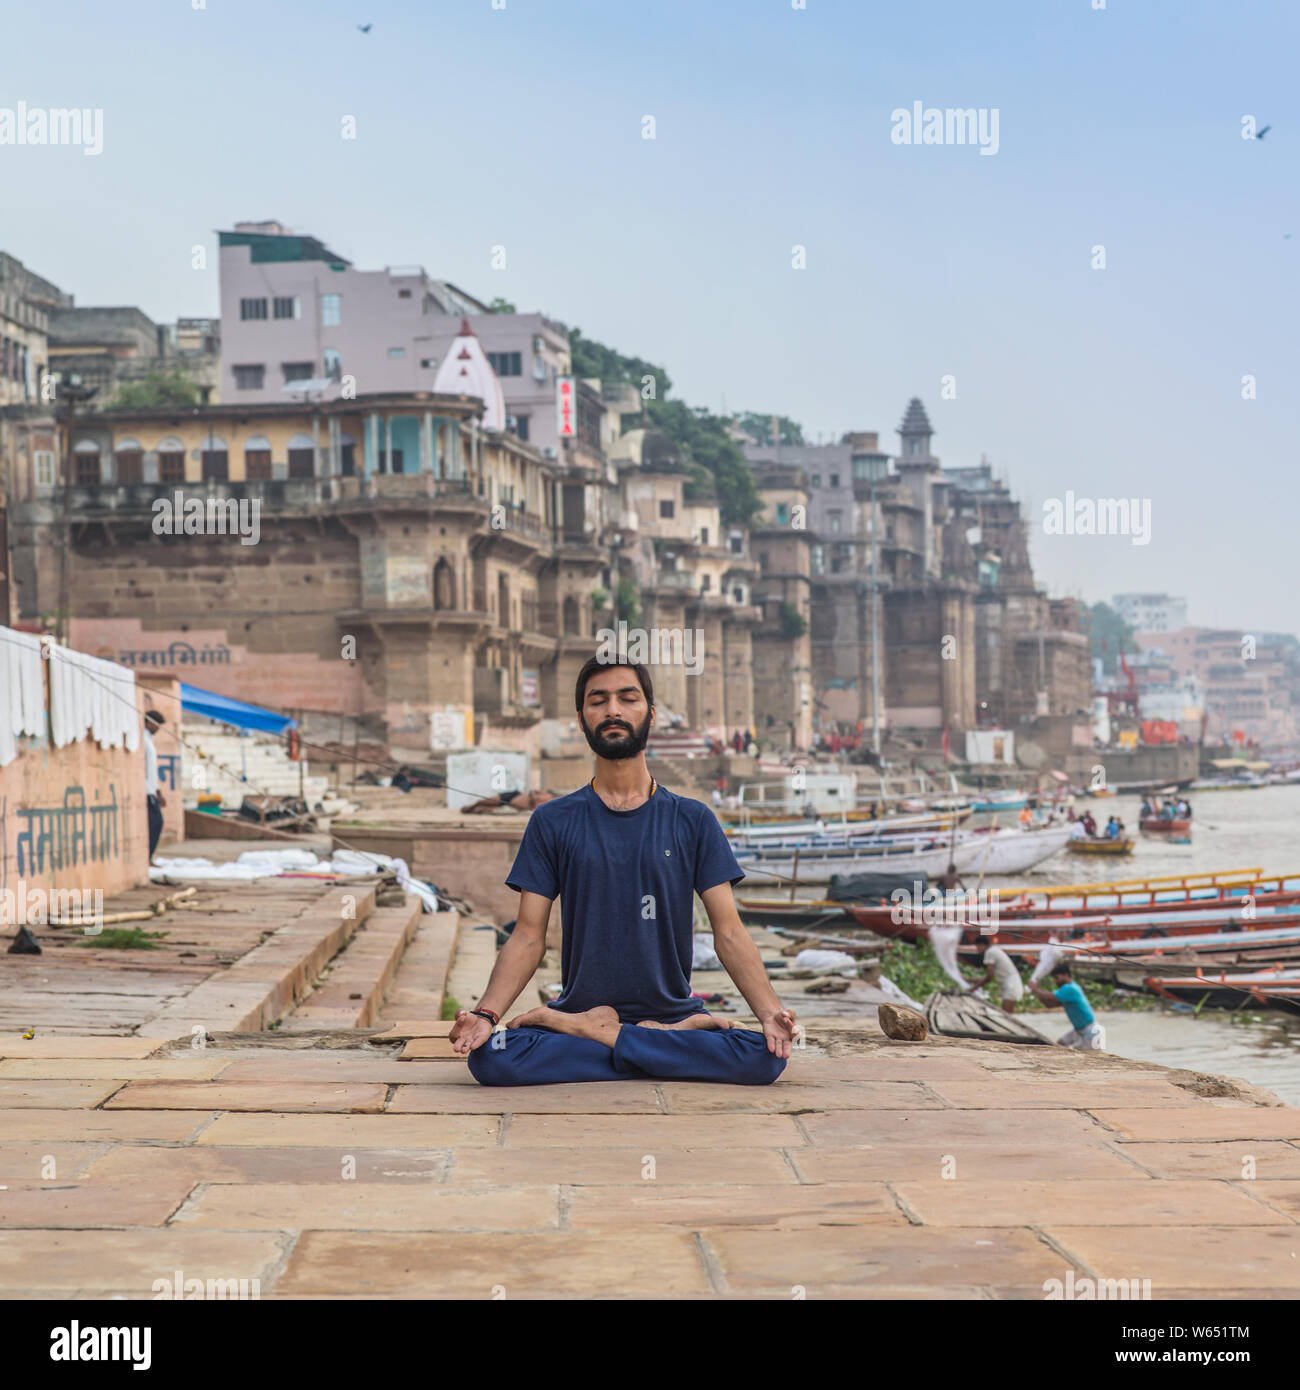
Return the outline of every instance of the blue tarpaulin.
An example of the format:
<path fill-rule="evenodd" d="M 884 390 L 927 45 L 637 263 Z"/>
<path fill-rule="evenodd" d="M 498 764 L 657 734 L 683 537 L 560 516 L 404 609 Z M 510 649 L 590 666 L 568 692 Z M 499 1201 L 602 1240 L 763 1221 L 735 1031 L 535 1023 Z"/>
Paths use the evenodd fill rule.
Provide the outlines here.
<path fill-rule="evenodd" d="M 241 702 L 182 683 L 181 688 L 182 709 L 222 722 L 244 728 L 278 734 L 297 727 L 297 721 L 269 710 Z"/>

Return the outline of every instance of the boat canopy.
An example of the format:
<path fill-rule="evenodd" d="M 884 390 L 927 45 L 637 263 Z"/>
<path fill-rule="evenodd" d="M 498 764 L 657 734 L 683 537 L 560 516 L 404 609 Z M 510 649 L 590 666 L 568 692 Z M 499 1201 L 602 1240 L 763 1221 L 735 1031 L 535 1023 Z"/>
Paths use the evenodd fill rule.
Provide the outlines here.
<path fill-rule="evenodd" d="M 297 728 L 297 721 L 267 709 L 235 700 L 182 683 L 181 688 L 182 709 L 224 723 L 247 729 L 276 734 Z"/>

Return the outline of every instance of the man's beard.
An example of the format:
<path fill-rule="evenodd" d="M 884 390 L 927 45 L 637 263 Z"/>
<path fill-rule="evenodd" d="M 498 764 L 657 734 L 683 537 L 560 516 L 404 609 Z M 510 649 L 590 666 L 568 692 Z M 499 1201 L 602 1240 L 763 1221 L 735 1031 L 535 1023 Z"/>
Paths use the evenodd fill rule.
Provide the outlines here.
<path fill-rule="evenodd" d="M 589 746 L 598 757 L 609 760 L 622 760 L 638 756 L 647 744 L 650 727 L 650 716 L 649 712 L 640 728 L 635 728 L 627 722 L 619 719 L 604 719 L 594 732 L 589 729 L 583 717 L 579 714 L 579 721 Z M 615 727 L 621 728 L 624 732 L 622 738 L 612 739 L 602 736 L 602 730 L 608 730 Z"/>

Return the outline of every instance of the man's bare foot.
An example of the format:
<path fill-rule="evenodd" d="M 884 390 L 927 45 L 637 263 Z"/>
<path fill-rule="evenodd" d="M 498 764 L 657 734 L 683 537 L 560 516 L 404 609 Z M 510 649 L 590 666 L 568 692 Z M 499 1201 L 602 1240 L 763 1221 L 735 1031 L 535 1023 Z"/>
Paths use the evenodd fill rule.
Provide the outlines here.
<path fill-rule="evenodd" d="M 705 1013 L 698 1013 L 676 1023 L 666 1023 L 650 1020 L 641 1021 L 637 1026 L 669 1030 L 708 1029 L 726 1029 L 735 1026 L 735 1020 L 722 1018 Z"/>
<path fill-rule="evenodd" d="M 616 1041 L 621 1024 L 616 1012 L 611 1006 L 596 1006 L 584 1012 L 566 1012 L 546 1006 L 539 1006 L 508 1021 L 505 1027 L 512 1028 L 524 1026 L 539 1027 L 576 1036 L 590 1038 L 612 1048 Z"/>

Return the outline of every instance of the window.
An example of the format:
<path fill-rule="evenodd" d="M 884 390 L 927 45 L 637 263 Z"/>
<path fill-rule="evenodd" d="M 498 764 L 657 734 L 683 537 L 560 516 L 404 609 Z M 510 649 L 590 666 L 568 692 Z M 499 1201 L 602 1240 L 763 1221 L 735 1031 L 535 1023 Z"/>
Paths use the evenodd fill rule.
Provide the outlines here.
<path fill-rule="evenodd" d="M 245 448 L 245 478 L 249 481 L 269 481 L 272 475 L 271 462 L 271 451 L 267 449 L 257 449 Z"/>
<path fill-rule="evenodd" d="M 662 519 L 672 519 L 675 514 L 674 499 L 661 499 L 659 503 L 659 517 Z"/>
<path fill-rule="evenodd" d="M 341 296 L 335 293 L 321 295 L 321 326 L 338 326 L 341 321 Z"/>
<path fill-rule="evenodd" d="M 211 434 L 201 445 L 201 476 L 203 480 L 227 481 L 229 476 L 228 461 L 228 453 L 226 441 L 220 437 Z"/>
<path fill-rule="evenodd" d="M 700 543 L 706 547 L 709 545 L 709 533 L 707 527 L 702 527 L 700 533 Z"/>
<path fill-rule="evenodd" d="M 404 347 L 390 347 L 387 351 L 387 355 L 389 359 L 401 359 L 405 357 L 406 351 Z"/>
<path fill-rule="evenodd" d="M 338 350 L 331 348 L 324 348 L 323 353 L 324 370 L 327 377 L 336 382 L 340 380 L 342 375 L 341 355 Z"/>
<path fill-rule="evenodd" d="M 515 376 L 522 376 L 522 354 L 518 352 L 487 352 L 489 362 L 496 374 L 500 377 Z"/>
<path fill-rule="evenodd" d="M 143 450 L 135 439 L 127 439 L 119 442 L 115 449 L 116 481 L 123 485 L 140 483 L 143 479 Z"/>
<path fill-rule="evenodd" d="M 707 592 L 711 590 L 711 580 L 712 576 L 708 573 L 702 574 L 701 592 Z"/>
<path fill-rule="evenodd" d="M 784 503 L 779 503 L 776 509 L 776 519 L 778 525 L 787 525 L 789 521 L 789 512 L 788 505 Z"/>
<path fill-rule="evenodd" d="M 282 363 L 285 384 L 297 381 L 311 380 L 314 375 L 314 364 L 310 362 L 297 362 L 293 363 Z"/>
<path fill-rule="evenodd" d="M 743 604 L 745 599 L 744 589 L 740 585 L 733 588 L 733 597 L 735 602 L 739 604 Z"/>
<path fill-rule="evenodd" d="M 840 485 L 840 475 L 837 473 L 831 473 L 829 476 L 829 484 L 832 489 L 837 489 Z"/>
<path fill-rule="evenodd" d="M 378 453 L 378 472 L 387 473 L 401 474 L 403 470 L 403 452 L 400 448 L 392 450 L 391 464 L 386 450 L 381 449 Z"/>
<path fill-rule="evenodd" d="M 842 512 L 838 511 L 829 511 L 830 529 L 833 533 L 841 531 L 842 516 Z"/>
<path fill-rule="evenodd" d="M 821 488 L 821 475 L 815 472 L 812 476 L 812 486 L 815 488 Z"/>
<path fill-rule="evenodd" d="M 273 313 L 275 319 L 300 319 L 300 300 L 295 296 L 276 296 L 273 303 Z"/>
<path fill-rule="evenodd" d="M 267 298 L 243 298 L 240 302 L 240 316 L 242 321 L 259 320 L 267 320 Z"/>
<path fill-rule="evenodd" d="M 516 437 L 525 442 L 529 439 L 530 416 L 524 415 L 515 417 L 515 431 Z"/>
<path fill-rule="evenodd" d="M 733 532 L 730 537 L 730 549 L 732 554 L 737 555 L 743 554 L 743 548 L 744 542 L 742 533 L 737 532 Z"/>
<path fill-rule="evenodd" d="M 180 440 L 174 437 L 168 437 L 158 445 L 157 454 L 159 465 L 159 481 L 164 482 L 183 482 L 185 478 L 185 454 L 184 447 Z"/>
<path fill-rule="evenodd" d="M 315 474 L 315 450 L 313 438 L 309 435 L 300 432 L 291 436 L 287 444 L 288 464 L 288 475 L 290 479 L 314 478 Z"/>
<path fill-rule="evenodd" d="M 265 377 L 265 365 L 237 365 L 233 368 L 236 390 L 258 390 L 263 389 Z"/>
<path fill-rule="evenodd" d="M 412 292 L 408 287 L 403 289 L 399 289 L 398 294 L 398 298 L 409 299 L 412 297 Z"/>
<path fill-rule="evenodd" d="M 35 483 L 37 487 L 53 487 L 55 480 L 54 464 L 55 456 L 52 451 L 35 451 L 33 457 L 34 461 Z"/>
<path fill-rule="evenodd" d="M 343 434 L 340 441 L 340 452 L 341 474 L 348 477 L 355 476 L 355 442 L 350 435 Z"/>
<path fill-rule="evenodd" d="M 102 482 L 100 450 L 97 443 L 85 439 L 75 446 L 74 451 L 76 466 L 76 481 L 78 486 L 96 486 Z"/>

